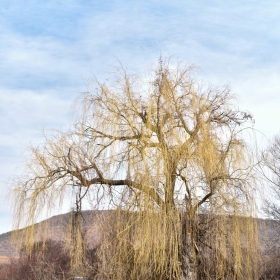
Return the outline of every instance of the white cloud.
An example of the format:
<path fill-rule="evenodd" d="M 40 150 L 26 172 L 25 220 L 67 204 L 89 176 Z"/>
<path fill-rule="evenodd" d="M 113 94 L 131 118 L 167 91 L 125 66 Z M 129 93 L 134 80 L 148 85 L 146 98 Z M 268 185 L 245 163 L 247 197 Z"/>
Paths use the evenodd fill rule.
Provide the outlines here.
<path fill-rule="evenodd" d="M 20 158 L 20 151 L 31 141 L 36 142 L 42 140 L 40 132 L 42 128 L 59 128 L 67 122 L 70 104 L 77 93 L 87 89 L 83 84 L 83 78 L 87 79 L 92 72 L 102 79 L 106 75 L 105 71 L 112 71 L 111 65 L 116 65 L 118 59 L 133 72 L 144 72 L 149 65 L 157 60 L 159 55 L 173 55 L 182 60 L 201 66 L 204 79 L 219 85 L 230 82 L 235 93 L 240 94 L 241 108 L 251 111 L 256 119 L 256 127 L 269 136 L 279 131 L 278 120 L 280 116 L 278 111 L 280 83 L 279 79 L 280 45 L 279 33 L 280 29 L 279 11 L 280 3 L 272 0 L 257 3 L 251 0 L 243 1 L 226 1 L 216 0 L 211 2 L 200 0 L 178 1 L 129 1 L 119 0 L 106 2 L 94 1 L 82 4 L 79 0 L 61 1 L 32 1 L 27 6 L 26 1 L 18 0 L 16 4 L 10 1 L 5 1 L 1 8 L 0 33 L 0 183 L 13 173 L 17 162 Z M 1 203 L 0 210 L 4 211 L 6 206 Z"/>
<path fill-rule="evenodd" d="M 235 81 L 233 85 L 234 91 L 240 95 L 241 104 L 242 108 L 252 112 L 256 121 L 255 128 L 264 133 L 269 138 L 280 131 L 280 112 L 279 108 L 280 100 L 280 80 L 279 82 L 280 71 L 278 67 L 273 66 L 268 68 L 252 69 L 246 73 L 240 74 Z"/>
<path fill-rule="evenodd" d="M 21 155 L 26 146 L 43 141 L 42 128 L 48 129 L 66 129 L 69 118 L 69 109 L 71 102 L 70 100 L 61 99 L 59 95 L 54 95 L 60 92 L 41 92 L 38 94 L 32 91 L 4 89 L 0 89 L 0 100 L 1 98 L 0 108 L 0 190 L 1 194 L 0 199 L 0 212 L 5 212 L 9 213 L 5 199 L 4 194 L 7 187 L 13 187 L 8 184 L 10 179 L 19 171 L 18 167 L 22 161 Z M 0 219 L 1 222 L 1 214 Z"/>

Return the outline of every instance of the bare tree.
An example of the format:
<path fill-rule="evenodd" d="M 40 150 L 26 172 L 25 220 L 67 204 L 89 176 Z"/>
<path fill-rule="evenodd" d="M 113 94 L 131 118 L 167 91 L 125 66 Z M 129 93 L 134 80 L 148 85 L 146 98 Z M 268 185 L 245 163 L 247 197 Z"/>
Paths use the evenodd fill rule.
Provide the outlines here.
<path fill-rule="evenodd" d="M 118 69 L 112 82 L 101 83 L 95 80 L 92 90 L 80 96 L 81 113 L 72 129 L 67 132 L 59 132 L 52 137 L 48 137 L 42 145 L 36 148 L 32 147 L 24 176 L 17 178 L 14 190 L 15 210 L 15 219 L 17 228 L 30 223 L 34 224 L 42 209 L 50 210 L 64 201 L 68 193 L 78 193 L 79 203 L 87 198 L 97 208 L 105 205 L 109 209 L 115 209 L 114 226 L 114 238 L 108 230 L 104 236 L 104 242 L 109 241 L 100 250 L 100 257 L 103 261 L 99 268 L 100 276 L 115 279 L 198 279 L 198 270 L 202 265 L 202 260 L 208 258 L 213 264 L 212 268 L 204 273 L 204 279 L 252 279 L 255 272 L 251 252 L 248 245 L 254 238 L 254 230 L 250 218 L 240 221 L 240 216 L 251 216 L 254 206 L 252 179 L 252 163 L 243 134 L 252 118 L 251 114 L 239 110 L 234 97 L 227 86 L 216 88 L 204 84 L 195 78 L 193 67 L 186 67 L 179 64 L 173 69 L 168 60 L 164 61 L 160 60 L 158 68 L 152 73 L 150 79 L 141 79 L 135 75 L 128 75 L 124 69 Z M 32 237 L 32 227 L 29 227 L 26 236 Z M 247 241 L 241 242 L 241 234 Z"/>
<path fill-rule="evenodd" d="M 280 221 L 280 207 L 279 203 L 280 197 L 280 136 L 277 134 L 269 144 L 267 148 L 262 154 L 262 161 L 264 164 L 263 166 L 267 168 L 269 172 L 265 172 L 262 168 L 263 173 L 265 176 L 266 180 L 270 183 L 271 187 L 272 195 L 272 199 L 267 199 L 265 204 L 266 204 L 265 210 L 268 216 L 276 220 Z"/>
<path fill-rule="evenodd" d="M 280 256 L 279 252 L 280 234 L 280 203 L 279 205 L 280 197 L 280 135 L 278 134 L 273 137 L 269 142 L 265 150 L 261 154 L 260 164 L 259 166 L 265 186 L 263 196 L 263 208 L 264 214 L 268 219 L 265 226 L 263 225 L 261 230 L 265 233 L 262 238 L 262 243 L 264 244 L 263 253 L 262 279 L 279 279 L 279 264 Z"/>

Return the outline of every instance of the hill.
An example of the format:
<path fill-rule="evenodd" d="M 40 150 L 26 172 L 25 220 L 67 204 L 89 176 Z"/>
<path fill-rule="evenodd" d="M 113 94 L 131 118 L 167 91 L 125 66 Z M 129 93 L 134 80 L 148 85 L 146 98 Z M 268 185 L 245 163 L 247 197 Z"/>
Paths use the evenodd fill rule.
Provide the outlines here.
<path fill-rule="evenodd" d="M 265 219 L 257 219 L 259 234 L 260 249 L 264 258 L 267 257 L 280 256 L 280 226 L 277 221 Z M 35 241 L 41 241 L 44 234 L 46 239 L 51 239 L 57 241 L 64 241 L 67 237 L 67 230 L 70 224 L 72 215 L 71 212 L 64 214 L 54 216 L 35 225 Z M 88 247 L 92 248 L 99 244 L 101 239 L 101 233 L 100 224 L 107 218 L 111 211 L 103 211 L 94 210 L 90 211 L 82 211 L 82 227 L 84 231 Z M 10 257 L 19 257 L 20 242 L 12 241 L 12 236 L 14 232 L 11 231 L 0 235 L 0 263 L 4 263 L 8 261 Z M 22 233 L 20 229 L 19 237 Z"/>
<path fill-rule="evenodd" d="M 46 239 L 51 239 L 57 241 L 64 241 L 67 236 L 67 229 L 70 224 L 71 220 L 72 212 L 64 214 L 54 216 L 35 225 L 35 241 L 41 241 L 44 235 Z M 101 221 L 104 220 L 110 211 L 95 211 L 82 211 L 82 227 L 85 233 L 87 243 L 89 247 L 93 247 L 97 245 L 101 237 L 100 232 L 99 226 Z M 18 257 L 20 249 L 20 243 L 18 238 L 12 238 L 15 232 L 11 231 L 0 235 L 0 263 L 6 262 L 11 257 Z M 20 230 L 18 236 L 21 236 L 23 230 Z"/>

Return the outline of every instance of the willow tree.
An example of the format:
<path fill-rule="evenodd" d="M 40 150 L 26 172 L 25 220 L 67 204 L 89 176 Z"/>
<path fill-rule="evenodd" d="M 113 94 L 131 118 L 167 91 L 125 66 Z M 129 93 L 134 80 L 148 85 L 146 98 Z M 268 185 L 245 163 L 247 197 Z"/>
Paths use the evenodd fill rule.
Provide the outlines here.
<path fill-rule="evenodd" d="M 149 78 L 142 79 L 134 75 L 129 75 L 120 68 L 109 82 L 101 83 L 95 80 L 91 86 L 95 90 L 89 91 L 79 98 L 80 110 L 76 122 L 68 132 L 59 132 L 45 141 L 41 146 L 31 148 L 24 175 L 16 180 L 17 185 L 14 190 L 16 226 L 20 228 L 22 220 L 33 224 L 43 209 L 52 209 L 58 202 L 63 203 L 68 193 L 75 192 L 77 209 L 81 210 L 81 202 L 87 200 L 98 209 L 111 209 L 114 213 L 112 225 L 104 231 L 103 242 L 98 251 L 100 262 L 98 273 L 102 279 L 197 279 L 251 279 L 255 278 L 254 261 L 252 254 L 255 231 L 250 219 L 253 209 L 252 169 L 251 160 L 243 135 L 252 118 L 250 114 L 239 110 L 234 97 L 227 86 L 216 88 L 204 84 L 195 77 L 193 68 L 180 65 L 174 67 L 167 61 L 160 61 L 159 65 Z M 32 227 L 29 227 L 27 236 L 32 237 Z"/>

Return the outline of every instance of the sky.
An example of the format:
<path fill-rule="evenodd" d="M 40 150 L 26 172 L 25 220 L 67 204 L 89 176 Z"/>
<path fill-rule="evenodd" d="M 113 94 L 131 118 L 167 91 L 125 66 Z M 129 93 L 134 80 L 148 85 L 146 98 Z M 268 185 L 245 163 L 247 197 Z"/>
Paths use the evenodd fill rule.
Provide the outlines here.
<path fill-rule="evenodd" d="M 43 1 L 35 0 L 2 0 L 0 10 L 0 234 L 12 230 L 11 213 L 11 204 L 7 203 L 6 194 L 13 186 L 11 180 L 23 162 L 22 154 L 28 145 L 43 142 L 42 130 L 64 129 L 74 120 L 70 108 L 76 96 L 87 90 L 86 86 L 93 74 L 102 80 L 119 60 L 131 73 L 146 73 L 150 65 L 154 65 L 160 56 L 172 56 L 184 62 L 197 65 L 201 69 L 200 74 L 203 80 L 219 86 L 229 83 L 233 93 L 238 95 L 241 109 L 251 111 L 255 120 L 255 129 L 261 132 L 268 140 L 280 130 L 280 2 L 275 0 L 260 1 L 220 0 L 176 0 L 170 1 L 144 0 L 140 1 L 130 0 L 101 1 L 93 0 L 47 0 Z"/>

